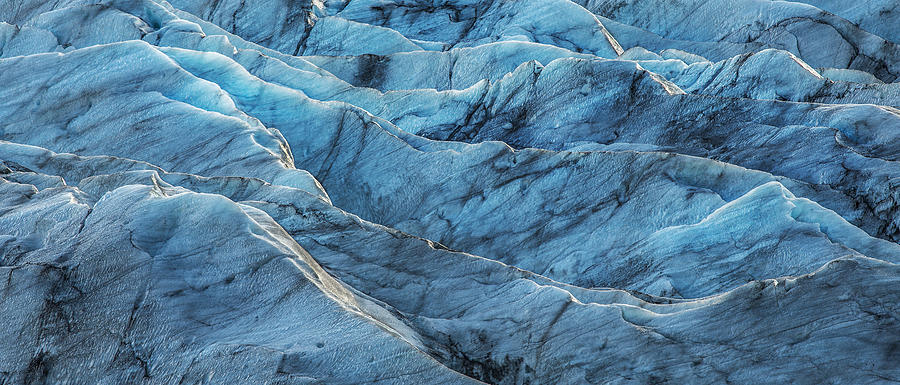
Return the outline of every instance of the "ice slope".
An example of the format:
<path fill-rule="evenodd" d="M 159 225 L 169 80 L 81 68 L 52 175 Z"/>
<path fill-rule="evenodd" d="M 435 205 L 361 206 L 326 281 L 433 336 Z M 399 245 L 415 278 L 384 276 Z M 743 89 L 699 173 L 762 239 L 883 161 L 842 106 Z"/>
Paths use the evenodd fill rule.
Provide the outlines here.
<path fill-rule="evenodd" d="M 814 67 L 828 67 L 857 69 L 867 71 L 886 81 L 893 81 L 898 75 L 898 57 L 900 49 L 896 44 L 864 30 L 847 20 L 805 4 L 787 1 L 751 0 L 736 2 L 725 0 L 678 0 L 674 1 L 662 0 L 644 1 L 622 0 L 586 0 L 581 2 L 589 10 L 598 15 L 612 19 L 624 24 L 646 30 L 664 38 L 697 42 L 721 42 L 753 45 L 755 51 L 764 48 L 776 48 L 790 51 Z M 879 18 L 886 27 L 892 24 L 889 20 Z M 878 10 L 870 9 L 866 12 L 873 15 Z M 713 57 L 711 53 L 700 53 L 704 56 Z"/>
<path fill-rule="evenodd" d="M 597 17 L 582 7 L 568 0 L 552 0 L 517 2 L 497 1 L 482 2 L 469 0 L 432 2 L 351 0 L 336 15 L 345 19 L 392 28 L 405 35 L 420 40 L 444 42 L 457 46 L 473 46 L 501 40 L 525 41 L 550 44 L 576 51 L 607 57 L 621 52 L 621 48 Z"/>
<path fill-rule="evenodd" d="M 680 220 L 688 220 L 722 201 L 717 194 L 688 193 L 671 178 L 696 187 L 697 178 L 685 165 L 644 168 L 636 165 L 645 162 L 666 161 L 668 157 L 661 154 L 591 154 L 564 153 L 557 155 L 526 150 L 516 152 L 494 144 L 458 147 L 453 150 L 471 154 L 476 162 L 437 150 L 446 145 L 431 143 L 434 149 L 415 149 L 416 143 L 405 143 L 401 132 L 393 135 L 376 122 L 347 109 L 334 118 L 340 122 L 329 135 L 322 131 L 326 143 L 294 142 L 293 137 L 309 137 L 297 128 L 310 126 L 301 116 L 339 112 L 311 103 L 289 89 L 265 85 L 219 55 L 167 49 L 167 53 L 188 70 L 222 85 L 248 113 L 275 127 L 281 127 L 296 155 L 296 161 L 319 178 L 337 204 L 370 219 L 439 241 L 457 249 L 468 250 L 560 279 L 570 281 L 581 272 L 586 259 L 596 258 L 597 250 L 615 250 L 628 244 L 645 231 Z M 616 226 L 634 226 L 632 231 L 601 237 L 590 243 L 577 245 L 567 240 L 574 233 L 602 231 L 610 215 L 637 218 L 630 223 L 616 222 Z M 658 222 L 642 210 L 652 207 L 643 200 L 668 201 L 665 222 Z M 637 200 L 619 196 L 623 191 L 610 185 L 611 189 L 597 188 L 609 180 L 626 180 L 634 177 L 633 186 L 625 187 L 632 196 L 650 195 Z M 441 170 L 420 166 L 418 170 L 410 171 L 412 164 L 440 164 Z M 733 191 L 738 183 L 733 182 L 729 188 L 715 183 L 713 190 Z M 553 214 L 555 224 L 549 226 L 542 218 Z M 631 178 L 630 167 L 646 170 Z M 242 89 L 270 90 L 248 95 Z M 548 213 L 546 202 L 559 201 Z M 505 255 L 516 245 L 518 256 Z M 384 167 L 409 162 L 407 168 Z M 520 201 L 510 201 L 509 195 L 521 196 Z M 442 189 L 443 194 L 436 196 L 427 193 Z M 552 251 L 558 256 L 537 258 Z M 512 228 L 501 226 L 510 222 L 518 224 Z M 687 164 L 703 160 L 684 159 Z M 277 109 L 256 107 L 278 105 Z M 474 169 L 485 176 L 472 175 Z M 216 61 L 224 66 L 216 70 Z M 310 111 L 297 116 L 296 111 Z M 522 205 L 521 200 L 535 202 Z M 375 157 L 379 162 L 366 162 Z"/>
<path fill-rule="evenodd" d="M 37 190 L 35 186 L 2 180 L 3 197 L 17 196 L 16 206 L 3 209 L 4 249 L 3 320 L 5 332 L 18 338 L 4 338 L 1 345 L 5 381 L 31 383 L 172 383 L 176 381 L 230 383 L 277 381 L 345 383 L 426 383 L 473 382 L 435 362 L 417 347 L 417 336 L 383 311 L 370 315 L 371 300 L 358 297 L 329 275 L 265 213 L 220 196 L 152 185 L 129 184 L 96 197 L 66 185 Z"/>
<path fill-rule="evenodd" d="M 0 127 L 6 139 L 51 147 L 60 151 L 126 156 L 155 163 L 174 170 L 214 175 L 251 175 L 325 194 L 316 180 L 307 172 L 293 167 L 290 151 L 280 134 L 239 111 L 231 100 L 215 85 L 193 77 L 178 68 L 169 58 L 139 41 L 116 44 L 117 50 L 102 45 L 61 55 L 57 53 L 11 58 L 0 63 L 0 83 L 8 85 L 2 89 L 5 117 Z M 129 127 L 128 131 L 115 130 L 111 127 Z M 28 74 L 39 74 L 44 78 L 36 78 Z M 162 87 L 163 82 L 174 86 Z M 95 134 L 84 135 L 87 130 Z"/>
<path fill-rule="evenodd" d="M 484 79 L 496 81 L 517 68 L 520 64 L 533 60 L 544 63 L 563 57 L 577 57 L 590 58 L 590 55 L 580 54 L 555 46 L 530 42 L 512 41 L 500 41 L 472 47 L 456 48 L 441 52 L 428 52 L 414 51 L 385 55 L 331 56 L 310 56 L 305 59 L 354 86 L 373 88 L 383 91 L 423 89 L 433 89 L 440 91 L 454 89 L 459 90 L 469 88 Z M 410 68 L 418 70 L 410 72 Z"/>
<path fill-rule="evenodd" d="M 794 2 L 808 4 L 839 16 L 858 25 L 863 29 L 873 33 L 891 42 L 900 44 L 900 32 L 896 27 L 900 21 L 900 11 L 897 3 L 889 0 L 868 0 L 853 2 L 847 2 L 836 0 L 790 0 Z"/>
<path fill-rule="evenodd" d="M 715 63 L 704 61 L 689 64 L 677 58 L 664 59 L 659 55 L 648 51 L 646 55 L 629 54 L 639 49 L 633 49 L 619 58 L 637 61 L 644 68 L 662 75 L 689 93 L 740 98 L 836 104 L 873 104 L 896 107 L 900 104 L 900 90 L 897 83 L 885 84 L 870 74 L 855 70 L 828 68 L 816 70 L 789 52 L 771 49 L 740 55 Z"/>
<path fill-rule="evenodd" d="M 515 98 L 498 105 L 487 99 L 481 121 L 470 119 L 466 125 L 438 127 L 418 133 L 435 139 L 472 141 L 503 140 L 516 147 L 577 148 L 591 142 L 606 145 L 618 143 L 641 143 L 688 154 L 707 157 L 777 174 L 842 191 L 853 200 L 868 201 L 874 215 L 881 218 L 871 231 L 888 236 L 895 231 L 894 214 L 878 212 L 894 204 L 881 201 L 886 194 L 893 194 L 895 169 L 898 115 L 895 108 L 871 105 L 833 105 L 788 103 L 772 101 L 715 97 L 678 93 L 637 67 L 614 62 L 562 59 L 542 68 L 531 64 L 510 75 L 509 82 L 516 85 Z M 791 145 L 801 141 L 816 144 L 814 153 Z M 550 99 L 567 100 L 565 104 L 556 105 L 541 102 Z M 756 148 L 766 148 L 764 156 Z"/>
<path fill-rule="evenodd" d="M 326 2 L 336 2 L 331 0 L 262 0 L 258 1 L 230 0 L 204 1 L 174 0 L 169 3 L 176 8 L 197 16 L 214 24 L 228 32 L 242 36 L 248 40 L 275 50 L 294 55 L 300 53 L 303 46 L 317 20 L 326 14 L 324 7 Z"/>
<path fill-rule="evenodd" d="M 809 276 L 754 282 L 723 295 L 693 301 L 672 303 L 651 297 L 638 298 L 617 290 L 588 290 L 556 283 L 540 276 L 471 255 L 448 251 L 429 241 L 412 237 L 359 219 L 310 194 L 242 178 L 222 177 L 206 178 L 148 168 L 149 173 L 135 170 L 134 161 L 118 158 L 72 156 L 9 143 L 0 145 L 4 158 L 20 170 L 3 174 L 10 178 L 33 172 L 61 173 L 73 186 L 63 189 L 79 192 L 88 202 L 101 196 L 90 215 L 130 189 L 154 193 L 159 205 L 175 199 L 192 199 L 190 207 L 207 207 L 196 200 L 212 200 L 215 210 L 198 212 L 216 225 L 216 216 L 228 214 L 231 205 L 251 213 L 250 205 L 266 211 L 334 275 L 369 296 L 411 325 L 405 337 L 416 336 L 437 358 L 464 373 L 497 383 L 528 381 L 567 383 L 598 382 L 640 382 L 700 375 L 709 382 L 749 379 L 757 369 L 771 373 L 768 382 L 775 383 L 797 374 L 797 369 L 781 369 L 784 359 L 815 358 L 822 353 L 851 367 L 883 362 L 871 369 L 893 373 L 882 352 L 862 342 L 880 335 L 884 304 L 896 280 L 896 265 L 860 257 L 841 258 Z M 217 372 L 229 377 L 295 374 L 336 382 L 342 377 L 329 380 L 313 375 L 309 350 L 334 348 L 316 327 L 309 342 L 296 344 L 293 350 L 268 349 L 262 353 L 242 353 L 229 360 L 265 363 L 280 356 L 277 367 L 261 365 L 248 373 L 230 371 L 231 363 L 220 359 L 235 342 L 193 360 L 189 378 L 206 370 L 206 355 L 217 361 Z M 120 228 L 129 238 L 168 261 L 178 256 L 176 245 L 209 251 L 208 237 L 166 238 L 174 232 L 157 230 L 144 237 L 130 227 L 108 226 L 106 241 Z M 137 359 L 132 365 L 135 375 L 165 373 L 173 370 L 153 365 L 153 356 L 162 359 L 172 353 L 158 350 L 147 358 L 148 373 Z M 239 285 L 254 273 L 226 275 L 223 281 L 210 278 L 213 283 L 202 292 L 218 292 L 217 285 Z M 847 370 L 803 371 L 812 380 L 849 378 Z M 151 290 L 134 311 L 137 317 L 157 309 Z M 851 296 L 836 290 L 833 282 L 868 282 Z M 736 345 L 697 344 L 696 339 L 720 334 Z M 222 233 L 234 243 L 249 235 L 254 242 L 262 234 L 251 225 L 245 234 Z M 386 317 L 378 320 L 392 326 L 389 316 L 361 298 L 360 310 Z M 759 313 L 738 327 L 732 313 L 749 311 Z M 828 297 L 839 304 L 824 314 L 815 299 Z M 850 339 L 840 336 L 849 321 L 860 334 Z M 772 342 L 798 345 L 794 350 L 771 351 Z M 228 196 L 195 194 L 185 188 L 218 191 Z M 194 284 L 175 294 L 178 299 L 198 291 Z M 881 379 L 853 374 L 853 381 L 875 383 Z M 261 327 L 257 339 L 284 330 Z M 604 338 L 572 338 L 602 329 Z M 243 258 L 225 258 L 221 264 L 241 266 Z M 265 225 L 266 213 L 253 216 L 255 226 Z M 244 229 L 243 221 L 228 217 L 229 226 Z M 356 369 L 363 380 L 376 378 L 374 373 Z M 765 342 L 740 341 L 757 335 L 767 335 Z M 423 383 L 423 377 L 409 376 L 398 381 Z M 270 294 L 271 280 L 255 291 Z M 76 181 L 85 169 L 93 169 L 93 175 Z M 734 358 L 756 356 L 753 365 Z M 152 329 L 146 332 L 166 336 L 166 330 Z M 130 328 L 139 332 L 146 326 L 138 322 Z M 175 274 L 182 269 L 162 267 L 163 271 Z M 780 312 L 796 315 L 791 319 L 780 318 Z M 600 350 L 600 357 L 580 353 Z M 332 367 L 321 364 L 312 366 L 323 371 Z M 230 340 L 224 332 L 210 336 Z M 69 303 L 79 303 L 81 297 L 76 294 Z M 541 346 L 536 350 L 520 348 L 532 345 Z M 208 251 L 189 255 L 211 256 Z M 233 327 L 251 328 L 246 322 Z M 779 306 L 779 313 L 765 311 Z M 147 236 L 156 243 L 141 242 Z M 459 295 L 446 296 L 448 289 Z"/>
<path fill-rule="evenodd" d="M 0 379 L 13 382 L 126 383 L 623 383 L 879 383 L 898 380 L 897 269 L 897 106 L 891 43 L 867 58 L 839 61 L 850 48 L 792 18 L 788 26 L 804 48 L 811 43 L 836 58 L 823 65 L 817 53 L 783 44 L 771 30 L 748 42 L 715 35 L 742 27 L 758 11 L 761 25 L 802 14 L 848 34 L 847 44 L 878 44 L 880 38 L 808 5 L 745 1 L 713 16 L 720 3 L 703 6 L 680 22 L 642 2 L 604 9 L 605 2 L 346 2 L 78 0 L 50 2 L 0 2 L 0 211 L 0 268 L 8 271 L 0 302 L 6 322 L 0 361 Z M 687 2 L 665 4 L 680 12 Z M 727 28 L 710 31 L 712 20 Z"/>

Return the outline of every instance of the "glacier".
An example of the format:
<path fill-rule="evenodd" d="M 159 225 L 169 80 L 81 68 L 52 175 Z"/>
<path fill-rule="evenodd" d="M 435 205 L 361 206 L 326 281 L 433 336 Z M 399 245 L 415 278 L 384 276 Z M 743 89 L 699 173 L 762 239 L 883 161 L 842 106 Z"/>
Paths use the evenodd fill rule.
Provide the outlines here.
<path fill-rule="evenodd" d="M 900 382 L 900 23 L 900 9 L 894 1 L 646 0 L 216 0 L 0 0 L 0 326 L 0 383 L 49 384 L 824 384 L 882 384 Z"/>

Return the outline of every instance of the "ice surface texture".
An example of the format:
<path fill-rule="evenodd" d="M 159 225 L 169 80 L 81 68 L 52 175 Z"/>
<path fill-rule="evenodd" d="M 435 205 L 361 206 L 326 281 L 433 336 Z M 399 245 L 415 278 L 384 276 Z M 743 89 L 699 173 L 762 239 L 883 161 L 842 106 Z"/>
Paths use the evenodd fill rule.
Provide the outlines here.
<path fill-rule="evenodd" d="M 640 384 L 803 383 L 880 384 L 900 381 L 900 9 L 893 1 L 505 0 L 217 0 L 0 0 L 0 383 L 94 384 Z"/>

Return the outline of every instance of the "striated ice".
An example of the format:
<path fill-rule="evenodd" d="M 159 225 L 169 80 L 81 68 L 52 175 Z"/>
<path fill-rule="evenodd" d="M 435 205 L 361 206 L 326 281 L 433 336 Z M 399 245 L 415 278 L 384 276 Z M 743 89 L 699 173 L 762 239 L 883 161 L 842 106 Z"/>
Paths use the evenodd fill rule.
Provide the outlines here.
<path fill-rule="evenodd" d="M 878 384 L 900 381 L 898 312 L 900 275 L 900 88 L 895 6 L 889 1 L 668 1 L 582 0 L 524 1 L 318 0 L 168 0 L 0 0 L 0 318 L 0 383 L 143 384 L 197 383 L 350 384 L 460 384 L 833 383 Z"/>

